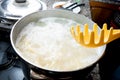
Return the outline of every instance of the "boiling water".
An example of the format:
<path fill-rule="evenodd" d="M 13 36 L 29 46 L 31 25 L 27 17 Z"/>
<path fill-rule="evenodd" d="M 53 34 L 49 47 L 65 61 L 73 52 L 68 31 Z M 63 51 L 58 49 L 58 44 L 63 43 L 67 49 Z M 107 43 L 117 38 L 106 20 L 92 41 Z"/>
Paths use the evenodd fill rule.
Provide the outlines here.
<path fill-rule="evenodd" d="M 37 22 L 32 22 L 27 25 L 21 32 L 18 37 L 16 42 L 16 46 L 22 57 L 26 60 L 39 67 L 50 70 L 59 71 L 70 71 L 80 69 L 92 64 L 93 63 L 102 55 L 100 54 L 98 54 L 96 48 L 86 48 L 78 44 L 71 35 L 70 31 L 70 27 L 73 25 L 75 26 L 78 24 L 82 26 L 81 24 L 74 21 L 63 18 L 49 17 L 50 18 L 45 18 L 41 19 Z"/>

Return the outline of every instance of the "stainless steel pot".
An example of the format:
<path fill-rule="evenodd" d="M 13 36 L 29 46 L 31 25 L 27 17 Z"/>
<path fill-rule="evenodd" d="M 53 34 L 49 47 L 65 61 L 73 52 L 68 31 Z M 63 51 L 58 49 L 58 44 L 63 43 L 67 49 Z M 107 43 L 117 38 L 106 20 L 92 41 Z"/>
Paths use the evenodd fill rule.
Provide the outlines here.
<path fill-rule="evenodd" d="M 24 56 L 20 55 L 22 54 L 18 52 L 16 47 L 15 46 L 16 39 L 18 35 L 21 31 L 28 23 L 39 20 L 40 18 L 53 17 L 60 17 L 70 19 L 75 21 L 84 25 L 86 23 L 88 23 L 90 27 L 88 28 L 92 29 L 92 24 L 93 26 L 94 22 L 88 18 L 82 15 L 78 14 L 76 14 L 70 11 L 60 10 L 45 10 L 43 11 L 35 12 L 24 17 L 16 22 L 16 23 L 12 28 L 10 37 L 12 45 L 14 49 L 21 58 L 31 66 L 29 67 L 34 69 L 32 70 L 39 72 L 37 73 L 42 72 L 44 74 L 49 75 L 47 76 L 58 77 L 62 78 L 66 76 L 66 77 L 71 76 L 76 76 L 78 73 L 80 77 L 81 76 L 88 74 L 93 68 L 93 67 L 97 62 L 104 54 L 104 53 L 106 46 L 106 45 L 99 47 L 97 53 L 100 54 L 102 53 L 101 57 L 97 60 L 96 61 L 96 62 L 91 65 L 87 66 L 83 69 L 71 71 L 62 71 L 64 72 L 58 71 L 54 71 L 48 70 L 38 67 L 26 59 L 25 60 Z"/>
<path fill-rule="evenodd" d="M 0 15 L 1 13 L 0 17 L 7 19 L 13 20 L 17 20 L 24 16 L 29 14 L 33 12 L 39 11 L 40 10 L 44 10 L 43 7 L 42 2 L 39 0 L 2 0 L 0 3 Z"/>

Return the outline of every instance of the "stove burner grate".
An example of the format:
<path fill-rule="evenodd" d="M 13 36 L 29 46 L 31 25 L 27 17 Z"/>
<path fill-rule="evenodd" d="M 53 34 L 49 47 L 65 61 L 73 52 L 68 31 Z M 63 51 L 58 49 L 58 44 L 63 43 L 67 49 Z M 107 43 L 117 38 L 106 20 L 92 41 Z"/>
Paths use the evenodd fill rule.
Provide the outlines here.
<path fill-rule="evenodd" d="M 7 69 L 15 64 L 15 61 L 16 57 L 12 54 L 13 52 L 12 53 L 13 49 L 12 51 L 11 46 L 7 48 L 5 49 L 7 50 L 3 51 L 2 50 L 2 46 L 4 49 L 3 45 L 6 45 L 6 48 L 7 46 L 7 44 L 3 42 L 0 43 L 1 44 L 2 44 L 0 47 L 1 48 L 0 55 L 2 56 L 0 60 L 0 70 L 4 70 Z M 9 45 L 9 44 L 8 43 L 8 45 Z"/>

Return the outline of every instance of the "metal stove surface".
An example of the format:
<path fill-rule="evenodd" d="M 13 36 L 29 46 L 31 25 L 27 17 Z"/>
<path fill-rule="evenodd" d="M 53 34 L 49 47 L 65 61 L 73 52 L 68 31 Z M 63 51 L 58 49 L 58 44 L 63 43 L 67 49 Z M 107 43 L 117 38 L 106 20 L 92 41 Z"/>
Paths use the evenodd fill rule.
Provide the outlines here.
<path fill-rule="evenodd" d="M 14 57 L 16 56 L 10 52 L 13 52 L 10 50 L 12 50 L 9 43 L 4 41 L 0 41 L 0 79 L 5 80 L 23 80 L 25 76 L 24 76 L 21 66 L 22 66 L 21 63 L 17 58 L 18 57 Z"/>

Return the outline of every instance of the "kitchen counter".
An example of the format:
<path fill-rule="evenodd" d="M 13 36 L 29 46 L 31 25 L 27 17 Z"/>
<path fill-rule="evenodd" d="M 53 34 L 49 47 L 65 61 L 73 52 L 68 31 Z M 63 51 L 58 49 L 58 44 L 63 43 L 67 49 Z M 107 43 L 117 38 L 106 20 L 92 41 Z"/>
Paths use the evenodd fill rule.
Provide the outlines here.
<path fill-rule="evenodd" d="M 112 6 L 112 4 L 115 5 L 119 6 L 120 4 L 120 0 L 119 2 L 116 0 L 40 0 L 46 3 L 48 8 L 46 9 L 54 9 L 52 7 L 54 3 L 62 1 L 67 1 L 65 2 L 70 1 L 72 2 L 79 1 L 79 3 L 85 3 L 85 6 L 81 6 L 81 10 L 79 14 L 85 15 L 87 17 L 91 19 L 92 17 L 91 18 L 91 13 L 90 8 L 89 1 L 95 1 L 105 3 L 111 4 Z"/>
<path fill-rule="evenodd" d="M 90 9 L 89 4 L 89 0 L 79 0 L 81 2 L 79 3 L 85 3 L 85 6 L 81 6 L 81 10 L 79 14 L 82 14 L 86 16 L 87 17 L 91 18 Z M 78 1 L 78 0 L 40 0 L 46 3 L 48 8 L 46 9 L 54 9 L 52 7 L 54 3 L 62 1 L 67 1 L 65 2 L 69 1 L 73 2 Z"/>

